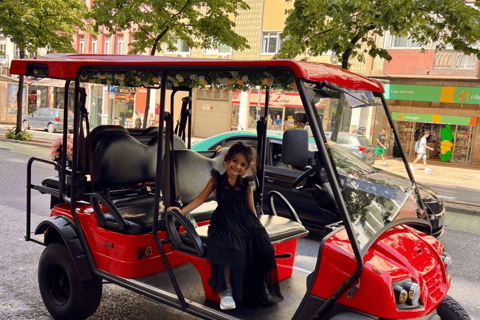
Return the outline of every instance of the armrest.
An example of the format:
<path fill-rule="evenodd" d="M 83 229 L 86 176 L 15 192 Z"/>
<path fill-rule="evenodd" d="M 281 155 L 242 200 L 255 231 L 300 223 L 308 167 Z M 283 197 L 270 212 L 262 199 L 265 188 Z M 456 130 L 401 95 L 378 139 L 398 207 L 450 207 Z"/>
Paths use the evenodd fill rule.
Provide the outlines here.
<path fill-rule="evenodd" d="M 114 218 L 118 225 L 121 231 L 126 229 L 128 226 L 126 222 L 121 215 L 117 208 L 113 204 L 105 195 L 98 193 L 91 193 L 90 196 L 90 201 L 99 220 L 101 226 L 104 227 L 107 225 L 107 221 L 103 212 L 100 207 L 100 202 L 105 205 Z"/>
<path fill-rule="evenodd" d="M 302 224 L 300 219 L 299 219 L 298 215 L 295 210 L 286 198 L 280 193 L 276 191 L 270 191 L 267 197 L 268 197 L 268 203 L 270 212 L 274 215 L 277 216 L 277 214 L 274 203 L 274 199 L 275 197 L 279 199 L 282 203 L 288 210 L 294 221 L 299 222 L 297 223 Z"/>
<path fill-rule="evenodd" d="M 205 252 L 205 247 L 202 241 L 196 231 L 195 228 L 186 216 L 182 214 L 177 210 L 172 210 L 170 211 L 165 211 L 164 219 L 167 232 L 172 242 L 172 246 L 176 249 L 187 251 L 195 254 L 199 256 L 203 256 Z M 192 241 L 193 246 L 184 243 L 181 239 L 178 233 L 175 225 L 175 221 L 179 223 L 185 230 L 185 231 Z"/>

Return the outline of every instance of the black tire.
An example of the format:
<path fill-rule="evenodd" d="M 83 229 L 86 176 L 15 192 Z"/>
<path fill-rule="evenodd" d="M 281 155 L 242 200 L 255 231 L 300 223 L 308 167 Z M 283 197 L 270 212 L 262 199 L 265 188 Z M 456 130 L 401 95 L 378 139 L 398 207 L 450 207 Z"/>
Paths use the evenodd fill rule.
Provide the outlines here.
<path fill-rule="evenodd" d="M 438 314 L 442 320 L 471 320 L 471 319 L 463 307 L 454 299 L 447 295 L 443 301 L 437 309 Z"/>
<path fill-rule="evenodd" d="M 52 133 L 56 132 L 55 126 L 51 123 L 48 123 L 47 127 L 47 131 L 50 133 Z"/>
<path fill-rule="evenodd" d="M 63 244 L 55 243 L 51 243 L 44 250 L 40 258 L 38 272 L 39 289 L 44 303 L 47 309 L 54 319 L 76 320 L 85 319 L 94 313 L 98 307 L 101 299 L 102 291 L 102 284 L 101 280 L 97 278 L 87 281 L 81 281 L 69 252 Z"/>
<path fill-rule="evenodd" d="M 28 121 L 24 120 L 26 121 L 23 121 L 22 125 L 22 129 L 25 130 L 26 130 L 30 129 Z"/>

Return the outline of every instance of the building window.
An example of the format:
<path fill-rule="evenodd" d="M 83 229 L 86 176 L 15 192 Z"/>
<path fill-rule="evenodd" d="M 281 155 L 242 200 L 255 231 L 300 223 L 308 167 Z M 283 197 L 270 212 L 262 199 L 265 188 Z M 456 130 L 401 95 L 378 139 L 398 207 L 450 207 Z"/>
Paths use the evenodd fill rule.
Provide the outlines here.
<path fill-rule="evenodd" d="M 16 57 L 20 57 L 20 49 L 16 44 L 15 46 L 15 55 Z"/>
<path fill-rule="evenodd" d="M 92 48 L 91 52 L 92 54 L 96 54 L 97 52 L 97 38 L 92 38 Z"/>
<path fill-rule="evenodd" d="M 232 48 L 229 46 L 223 45 L 218 46 L 220 47 L 215 48 L 205 49 L 204 52 L 205 55 L 219 55 L 217 54 L 227 55 L 232 53 Z"/>
<path fill-rule="evenodd" d="M 280 49 L 284 40 L 287 40 L 285 39 L 281 39 L 280 37 L 281 31 L 277 32 L 263 32 L 262 39 L 262 46 L 261 53 L 268 54 L 277 54 Z"/>
<path fill-rule="evenodd" d="M 110 36 L 105 36 L 104 43 L 104 52 L 105 54 L 109 54 L 111 52 L 109 51 L 110 45 Z"/>
<path fill-rule="evenodd" d="M 119 55 L 123 54 L 123 48 L 124 44 L 123 35 L 119 35 L 118 38 L 118 53 Z"/>
<path fill-rule="evenodd" d="M 85 44 L 84 37 L 85 36 L 81 36 L 80 38 L 80 42 L 79 53 L 83 53 L 85 52 L 84 49 Z"/>
<path fill-rule="evenodd" d="M 430 49 L 431 45 L 427 45 L 427 46 L 421 44 L 417 42 L 408 36 L 396 36 L 389 34 L 387 34 L 385 38 L 385 47 L 388 48 L 419 48 L 426 47 Z"/>
<path fill-rule="evenodd" d="M 173 45 L 176 47 L 176 51 L 169 51 L 167 48 L 166 52 L 172 54 L 178 53 L 181 54 L 190 53 L 190 49 L 185 42 L 179 39 L 176 44 Z"/>
<path fill-rule="evenodd" d="M 6 44 L 4 43 L 0 43 L 0 59 L 6 59 Z"/>

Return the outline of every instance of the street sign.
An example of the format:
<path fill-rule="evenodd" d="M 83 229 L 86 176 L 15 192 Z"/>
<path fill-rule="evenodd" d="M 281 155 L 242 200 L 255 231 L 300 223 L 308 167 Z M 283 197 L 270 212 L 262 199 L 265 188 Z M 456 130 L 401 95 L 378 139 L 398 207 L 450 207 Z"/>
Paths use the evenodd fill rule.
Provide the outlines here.
<path fill-rule="evenodd" d="M 118 86 L 110 85 L 107 86 L 107 91 L 110 93 L 117 93 L 117 90 Z"/>

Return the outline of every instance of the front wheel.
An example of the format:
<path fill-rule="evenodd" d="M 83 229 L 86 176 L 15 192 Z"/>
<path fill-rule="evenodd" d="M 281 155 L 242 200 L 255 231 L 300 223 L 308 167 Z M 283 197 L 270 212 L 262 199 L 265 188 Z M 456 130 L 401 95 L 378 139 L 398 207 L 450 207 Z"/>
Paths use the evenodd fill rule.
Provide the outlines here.
<path fill-rule="evenodd" d="M 102 293 L 102 284 L 101 280 L 97 278 L 87 281 L 81 281 L 78 275 L 76 268 L 68 250 L 64 245 L 57 243 L 51 243 L 44 250 L 40 258 L 38 272 L 39 289 L 44 303 L 50 314 L 56 319 L 73 319 L 77 320 L 86 319 L 95 312 L 99 305 Z"/>
<path fill-rule="evenodd" d="M 443 301 L 437 309 L 437 313 L 442 320 L 471 320 L 471 319 L 463 307 L 454 299 L 447 295 Z"/>

